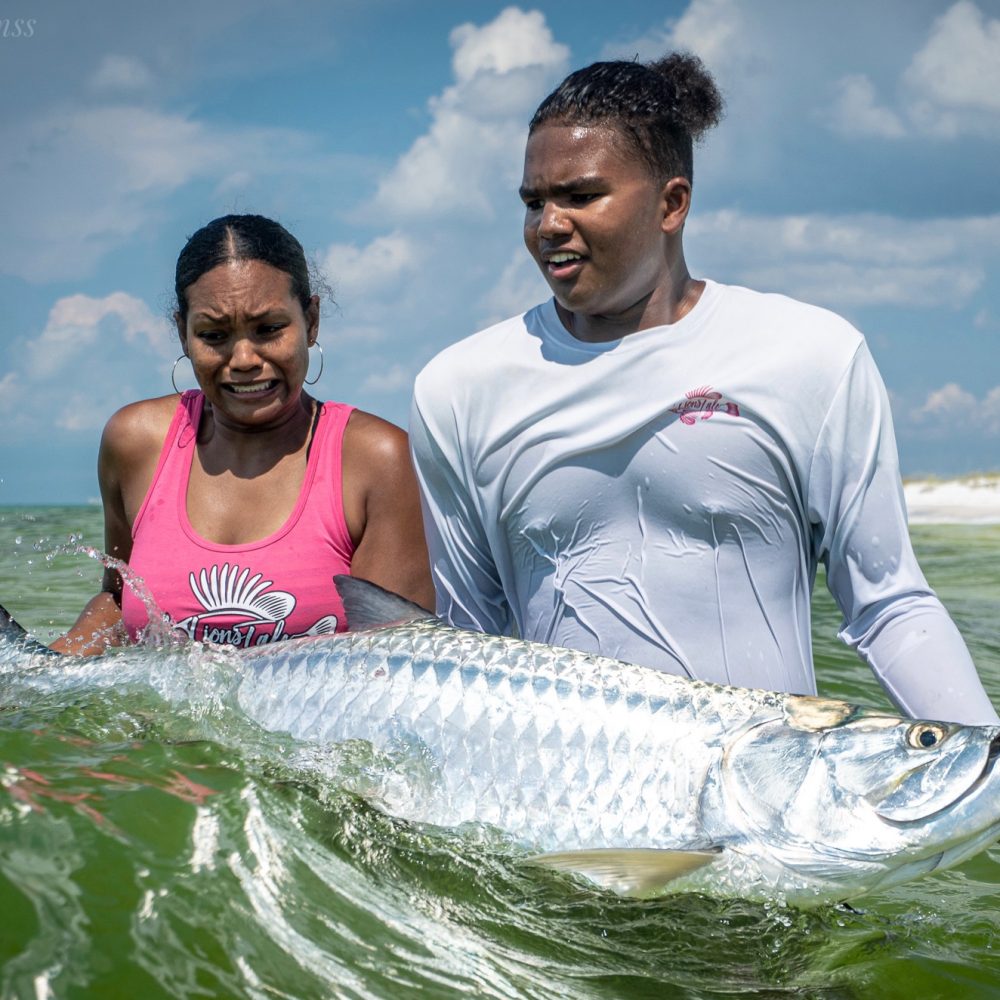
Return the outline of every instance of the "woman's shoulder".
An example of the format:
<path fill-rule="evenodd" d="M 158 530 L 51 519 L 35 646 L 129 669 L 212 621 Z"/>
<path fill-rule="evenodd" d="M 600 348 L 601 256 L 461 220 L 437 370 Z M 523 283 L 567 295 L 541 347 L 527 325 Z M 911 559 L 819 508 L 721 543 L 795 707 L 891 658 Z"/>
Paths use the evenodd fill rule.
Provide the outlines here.
<path fill-rule="evenodd" d="M 345 458 L 349 450 L 356 459 L 363 461 L 397 461 L 402 456 L 408 456 L 408 439 L 405 431 L 396 425 L 371 413 L 355 408 L 351 413 L 345 429 L 344 438 Z"/>
<path fill-rule="evenodd" d="M 136 453 L 147 454 L 152 446 L 158 451 L 164 440 L 178 406 L 178 395 L 171 395 L 137 401 L 120 408 L 107 421 L 102 439 L 102 447 L 123 458 Z"/>

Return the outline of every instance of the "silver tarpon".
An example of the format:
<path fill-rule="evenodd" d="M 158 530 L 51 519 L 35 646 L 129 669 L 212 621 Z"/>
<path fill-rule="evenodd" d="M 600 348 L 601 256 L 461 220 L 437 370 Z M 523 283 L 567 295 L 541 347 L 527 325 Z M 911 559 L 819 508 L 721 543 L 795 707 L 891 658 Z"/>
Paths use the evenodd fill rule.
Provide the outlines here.
<path fill-rule="evenodd" d="M 961 862 L 1000 837 L 1000 728 L 916 721 L 834 700 L 718 686 L 571 650 L 454 629 L 416 606 L 357 579 L 337 577 L 351 632 L 293 640 L 232 654 L 234 699 L 245 713 L 266 729 L 324 745 L 363 740 L 396 759 L 420 760 L 420 768 L 401 768 L 405 781 L 386 784 L 374 804 L 406 820 L 450 827 L 471 824 L 499 830 L 532 859 L 578 873 L 619 892 L 639 895 L 668 890 L 814 904 L 841 901 Z M 0 669 L 25 681 L 34 673 L 83 684 L 103 671 L 108 685 L 122 679 L 123 657 L 50 661 L 21 639 L 20 670 L 12 659 L 13 622 Z M 170 663 L 158 657 L 147 681 L 160 691 Z"/>

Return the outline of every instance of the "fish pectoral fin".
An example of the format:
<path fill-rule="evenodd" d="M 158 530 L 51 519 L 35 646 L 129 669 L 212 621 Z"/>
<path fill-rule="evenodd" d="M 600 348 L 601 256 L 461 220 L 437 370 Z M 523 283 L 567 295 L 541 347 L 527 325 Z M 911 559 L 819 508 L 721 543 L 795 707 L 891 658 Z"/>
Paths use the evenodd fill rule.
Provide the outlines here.
<path fill-rule="evenodd" d="M 682 850 L 631 848 L 606 848 L 547 853 L 534 856 L 528 860 L 559 870 L 578 873 L 603 887 L 624 895 L 645 895 L 657 892 L 673 881 L 715 860 L 721 852 L 721 847 L 702 850 Z"/>

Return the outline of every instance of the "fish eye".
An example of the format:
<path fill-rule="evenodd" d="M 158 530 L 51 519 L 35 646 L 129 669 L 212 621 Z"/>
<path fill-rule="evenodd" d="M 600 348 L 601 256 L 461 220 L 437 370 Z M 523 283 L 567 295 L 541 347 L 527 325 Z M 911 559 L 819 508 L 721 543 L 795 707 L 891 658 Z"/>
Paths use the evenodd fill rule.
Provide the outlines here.
<path fill-rule="evenodd" d="M 946 728 L 936 724 L 920 723 L 911 727 L 907 733 L 907 741 L 912 748 L 919 749 L 930 749 L 936 746 L 947 736 Z"/>

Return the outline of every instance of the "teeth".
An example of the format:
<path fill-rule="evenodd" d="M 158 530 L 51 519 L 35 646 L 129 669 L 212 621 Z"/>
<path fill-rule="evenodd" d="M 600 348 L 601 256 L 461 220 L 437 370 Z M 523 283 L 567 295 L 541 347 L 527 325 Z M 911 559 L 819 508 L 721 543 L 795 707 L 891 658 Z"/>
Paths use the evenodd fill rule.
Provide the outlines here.
<path fill-rule="evenodd" d="M 560 264 L 581 259 L 581 255 L 573 252 L 560 252 L 551 255 L 548 259 L 549 263 L 556 264 Z"/>
<path fill-rule="evenodd" d="M 234 384 L 229 385 L 231 389 L 238 394 L 246 394 L 263 391 L 271 387 L 271 382 L 265 383 L 257 383 L 240 385 Z"/>

